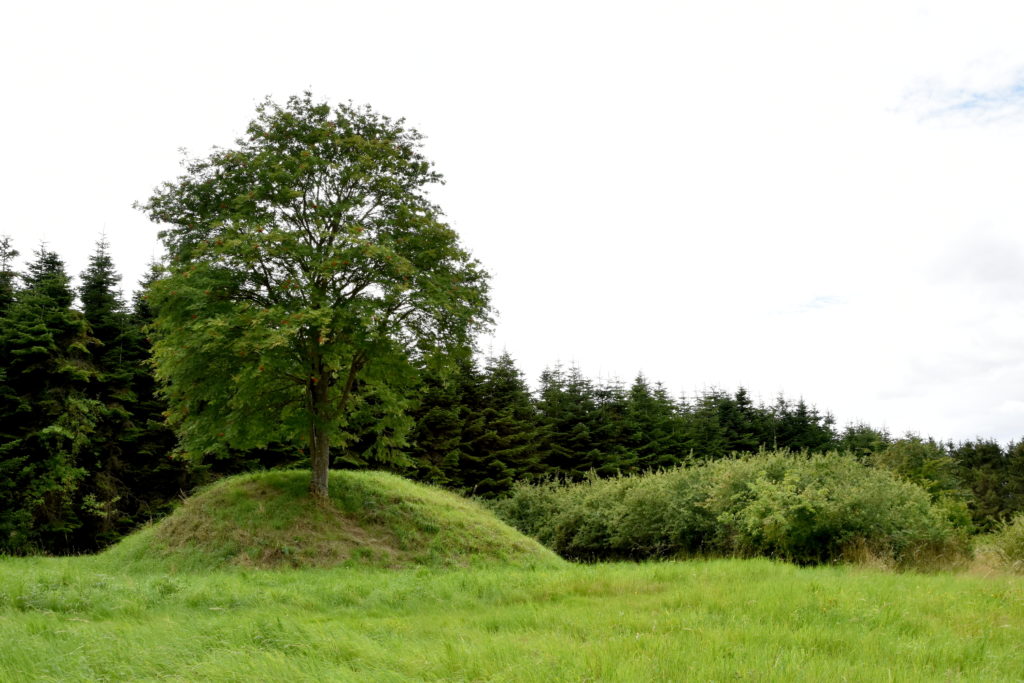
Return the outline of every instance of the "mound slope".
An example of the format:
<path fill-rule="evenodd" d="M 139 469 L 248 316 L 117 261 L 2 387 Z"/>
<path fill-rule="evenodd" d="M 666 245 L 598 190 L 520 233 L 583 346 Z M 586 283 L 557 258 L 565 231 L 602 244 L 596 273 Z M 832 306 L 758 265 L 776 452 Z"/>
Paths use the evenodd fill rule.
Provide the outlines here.
<path fill-rule="evenodd" d="M 318 506 L 307 494 L 309 471 L 282 471 L 247 474 L 227 478 L 197 493 L 167 518 L 126 538 L 105 553 L 106 559 L 117 564 L 156 564 L 170 570 L 195 570 L 234 566 L 261 568 L 351 566 L 401 567 L 408 566 L 461 566 L 492 563 L 525 566 L 555 566 L 563 562 L 551 551 L 502 522 L 481 505 L 457 495 L 383 472 L 335 471 L 330 476 L 330 506 Z"/>

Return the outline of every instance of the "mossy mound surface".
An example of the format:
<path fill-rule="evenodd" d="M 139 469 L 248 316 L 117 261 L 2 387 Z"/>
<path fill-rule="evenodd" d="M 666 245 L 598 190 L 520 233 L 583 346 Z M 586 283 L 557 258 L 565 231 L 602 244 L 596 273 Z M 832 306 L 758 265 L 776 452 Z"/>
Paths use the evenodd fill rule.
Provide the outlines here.
<path fill-rule="evenodd" d="M 482 506 L 458 495 L 383 472 L 335 471 L 329 476 L 330 505 L 319 505 L 308 495 L 309 471 L 276 471 L 233 476 L 200 491 L 167 518 L 134 534 L 104 553 L 104 559 L 114 564 L 151 565 L 172 571 L 241 567 L 262 568 L 356 566 L 396 568 L 410 566 L 464 566 L 490 564 L 551 567 L 564 563 L 554 553 L 502 522 Z"/>

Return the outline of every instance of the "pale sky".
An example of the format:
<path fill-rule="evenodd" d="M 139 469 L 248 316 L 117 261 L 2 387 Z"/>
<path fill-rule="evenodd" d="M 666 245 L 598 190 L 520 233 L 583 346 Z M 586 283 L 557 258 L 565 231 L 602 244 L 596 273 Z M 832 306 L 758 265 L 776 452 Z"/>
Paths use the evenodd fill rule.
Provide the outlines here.
<path fill-rule="evenodd" d="M 466 245 L 491 273 L 498 325 L 482 347 L 509 351 L 532 383 L 547 365 L 576 362 L 587 376 L 631 380 L 639 371 L 676 393 L 742 385 L 768 402 L 780 391 L 834 413 L 840 425 L 853 421 L 943 438 L 1024 438 L 1024 4 L 1016 2 L 476 2 L 92 2 L 8 3 L 0 13 L 1 234 L 9 234 L 25 256 L 45 240 L 78 273 L 104 230 L 128 292 L 160 249 L 155 226 L 131 205 L 179 174 L 180 147 L 197 156 L 234 142 L 267 94 L 280 101 L 307 88 L 331 103 L 351 100 L 407 120 L 427 137 L 425 152 L 448 181 L 434 196 Z"/>

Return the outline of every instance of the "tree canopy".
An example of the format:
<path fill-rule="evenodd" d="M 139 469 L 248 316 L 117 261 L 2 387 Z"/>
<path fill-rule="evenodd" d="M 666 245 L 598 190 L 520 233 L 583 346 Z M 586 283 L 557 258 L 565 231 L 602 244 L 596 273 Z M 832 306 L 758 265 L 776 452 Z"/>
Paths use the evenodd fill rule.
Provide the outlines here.
<path fill-rule="evenodd" d="M 462 246 L 424 190 L 443 179 L 421 152 L 421 136 L 400 119 L 394 120 L 365 107 L 319 103 L 308 92 L 281 105 L 267 99 L 234 148 L 215 148 L 207 158 L 185 160 L 185 175 L 160 187 L 141 208 L 164 228 L 160 234 L 167 250 L 166 274 L 151 285 L 155 363 L 183 449 L 192 454 L 224 452 L 228 448 L 259 448 L 276 441 L 308 446 L 313 469 L 312 494 L 325 497 L 331 445 L 343 451 L 355 437 L 346 427 L 359 413 L 372 413 L 377 437 L 364 457 L 387 459 L 403 444 L 408 425 L 400 383 L 419 366 L 441 365 L 467 352 L 479 330 L 489 322 L 487 274 Z"/>

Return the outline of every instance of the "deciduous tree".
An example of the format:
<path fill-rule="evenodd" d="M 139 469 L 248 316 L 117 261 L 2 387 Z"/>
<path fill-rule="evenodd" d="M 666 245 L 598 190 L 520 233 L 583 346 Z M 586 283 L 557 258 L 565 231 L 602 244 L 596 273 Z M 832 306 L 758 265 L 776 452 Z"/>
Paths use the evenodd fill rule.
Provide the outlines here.
<path fill-rule="evenodd" d="M 346 427 L 348 417 L 366 400 L 387 414 L 373 455 L 382 458 L 404 443 L 403 395 L 394 385 L 419 365 L 444 362 L 467 349 L 488 318 L 487 278 L 426 194 L 426 188 L 443 180 L 421 153 L 421 136 L 414 130 L 367 107 L 330 106 L 305 93 L 279 105 L 267 99 L 234 148 L 216 149 L 206 158 L 187 160 L 184 175 L 164 185 L 140 208 L 165 227 L 161 233 L 168 254 L 167 275 L 152 285 L 151 300 L 158 314 L 153 326 L 155 362 L 183 448 L 196 454 L 262 446 L 278 440 L 307 445 L 313 470 L 311 493 L 325 499 L 331 446 L 343 448 L 353 439 Z"/>

